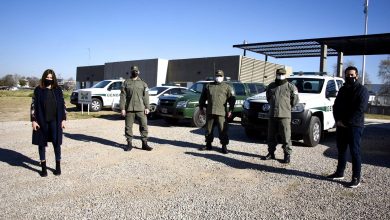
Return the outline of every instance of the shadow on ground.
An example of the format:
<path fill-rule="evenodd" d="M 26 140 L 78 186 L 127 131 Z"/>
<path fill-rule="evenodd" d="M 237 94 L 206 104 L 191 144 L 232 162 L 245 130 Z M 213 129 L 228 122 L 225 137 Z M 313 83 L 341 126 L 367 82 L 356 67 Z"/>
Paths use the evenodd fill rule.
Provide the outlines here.
<path fill-rule="evenodd" d="M 21 167 L 38 173 L 41 171 L 33 167 L 40 167 L 40 163 L 18 152 L 11 150 L 3 148 L 0 148 L 0 161 L 8 164 L 11 166 Z M 48 168 L 49 170 L 54 171 L 54 169 L 50 168 Z M 38 146 L 37 148 L 37 155 L 38 153 Z"/>
<path fill-rule="evenodd" d="M 64 132 L 64 136 L 71 139 L 83 142 L 93 142 L 108 146 L 118 148 L 124 148 L 124 145 L 113 141 L 98 137 L 82 134 L 73 134 Z"/>
<path fill-rule="evenodd" d="M 329 180 L 323 176 L 302 171 L 290 169 L 289 169 L 287 164 L 285 168 L 282 168 L 255 163 L 251 163 L 223 156 L 224 155 L 211 154 L 207 154 L 191 152 L 186 152 L 186 154 L 198 157 L 202 157 L 208 159 L 221 163 L 225 164 L 233 168 L 240 169 L 251 169 L 273 173 L 296 176 L 314 179 L 319 180 Z"/>

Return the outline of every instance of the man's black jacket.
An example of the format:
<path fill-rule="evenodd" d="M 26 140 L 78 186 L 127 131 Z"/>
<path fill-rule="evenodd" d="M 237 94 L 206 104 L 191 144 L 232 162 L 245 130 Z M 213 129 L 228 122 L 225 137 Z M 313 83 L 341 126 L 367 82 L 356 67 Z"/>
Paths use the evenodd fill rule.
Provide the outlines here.
<path fill-rule="evenodd" d="M 333 114 L 336 122 L 341 121 L 344 125 L 348 126 L 352 126 L 363 127 L 364 125 L 364 113 L 367 107 L 369 96 L 367 89 L 357 81 L 352 84 L 353 85 L 345 84 L 340 88 L 333 107 Z"/>

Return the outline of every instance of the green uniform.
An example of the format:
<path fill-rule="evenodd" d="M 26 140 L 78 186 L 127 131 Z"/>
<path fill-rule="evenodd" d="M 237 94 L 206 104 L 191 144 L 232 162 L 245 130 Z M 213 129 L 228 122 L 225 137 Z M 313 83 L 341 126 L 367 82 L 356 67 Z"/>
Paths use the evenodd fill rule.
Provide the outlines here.
<path fill-rule="evenodd" d="M 133 133 L 132 129 L 134 121 L 137 120 L 139 121 L 139 129 L 141 136 L 142 141 L 147 141 L 148 133 L 147 118 L 144 112 L 145 109 L 149 109 L 149 101 L 148 86 L 144 81 L 139 78 L 135 79 L 128 79 L 123 83 L 120 96 L 120 110 L 126 110 L 125 125 L 125 135 L 128 142 L 131 142 L 133 137 Z"/>
<path fill-rule="evenodd" d="M 206 142 L 210 143 L 214 140 L 213 129 L 214 122 L 218 124 L 219 138 L 222 145 L 227 145 L 229 142 L 227 131 L 228 133 L 228 125 L 226 121 L 227 111 L 227 103 L 229 103 L 229 111 L 233 111 L 235 103 L 235 98 L 229 85 L 223 82 L 219 83 L 214 82 L 205 86 L 202 92 L 199 102 L 199 107 L 202 108 L 206 107 L 206 133 L 205 131 Z M 206 105 L 206 100 L 207 102 L 207 108 Z"/>
<path fill-rule="evenodd" d="M 291 147 L 291 108 L 297 104 L 299 100 L 298 95 L 298 91 L 296 87 L 291 83 L 286 80 L 282 80 L 271 83 L 268 87 L 266 93 L 267 100 L 270 105 L 268 127 L 268 150 L 270 153 L 274 153 L 276 149 L 278 143 L 277 136 L 279 136 L 285 154 L 290 155 L 292 150 Z"/>

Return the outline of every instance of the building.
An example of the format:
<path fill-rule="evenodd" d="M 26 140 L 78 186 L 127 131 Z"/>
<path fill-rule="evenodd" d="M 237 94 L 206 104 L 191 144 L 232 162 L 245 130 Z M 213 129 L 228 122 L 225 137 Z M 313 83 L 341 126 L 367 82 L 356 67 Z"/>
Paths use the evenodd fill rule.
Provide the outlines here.
<path fill-rule="evenodd" d="M 267 85 L 275 79 L 275 69 L 285 67 L 289 73 L 292 73 L 292 69 L 279 64 L 272 63 L 234 54 L 233 56 L 227 56 L 183 59 L 167 60 L 158 58 L 154 59 L 138 60 L 106 63 L 103 65 L 77 67 L 76 84 L 77 88 L 88 88 L 102 80 L 107 79 L 129 78 L 130 68 L 133 64 L 139 66 L 140 72 L 140 77 L 151 87 L 168 83 L 179 83 L 183 84 L 198 81 L 214 75 L 214 72 L 219 69 L 223 70 L 226 76 L 231 78 L 231 80 L 239 80 L 243 82 L 260 82 Z"/>

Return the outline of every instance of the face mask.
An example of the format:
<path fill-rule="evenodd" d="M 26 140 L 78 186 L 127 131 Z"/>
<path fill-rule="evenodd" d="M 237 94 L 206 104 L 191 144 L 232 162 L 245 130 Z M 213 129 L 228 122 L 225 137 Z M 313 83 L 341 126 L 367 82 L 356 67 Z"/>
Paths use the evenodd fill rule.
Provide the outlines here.
<path fill-rule="evenodd" d="M 44 81 L 44 85 L 47 87 L 53 84 L 53 80 L 45 79 Z"/>
<path fill-rule="evenodd" d="M 139 73 L 136 71 L 132 71 L 131 74 L 131 78 L 135 78 L 138 77 Z"/>
<path fill-rule="evenodd" d="M 345 77 L 345 80 L 347 84 L 351 84 L 355 83 L 356 79 L 356 77 Z"/>
<path fill-rule="evenodd" d="M 215 77 L 215 82 L 220 83 L 223 81 L 223 77 L 221 76 L 217 76 L 219 77 Z"/>
<path fill-rule="evenodd" d="M 276 77 L 278 80 L 282 80 L 286 79 L 286 76 L 284 75 L 277 74 Z"/>

